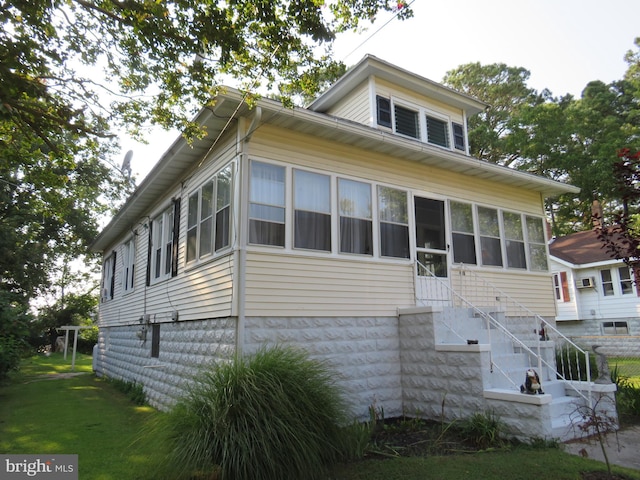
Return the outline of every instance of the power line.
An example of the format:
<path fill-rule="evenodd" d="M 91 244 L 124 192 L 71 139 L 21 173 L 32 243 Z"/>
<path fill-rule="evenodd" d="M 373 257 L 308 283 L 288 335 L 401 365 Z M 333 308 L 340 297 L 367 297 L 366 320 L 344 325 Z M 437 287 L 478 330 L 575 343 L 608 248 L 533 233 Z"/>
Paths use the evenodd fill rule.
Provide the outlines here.
<path fill-rule="evenodd" d="M 344 56 L 343 60 L 345 60 L 361 47 L 384 28 L 392 21 L 397 18 L 401 10 L 405 8 L 409 8 L 416 0 L 411 0 L 410 2 L 401 8 L 398 8 L 393 16 L 386 22 L 382 25 L 368 37 L 364 40 L 362 42 L 346 55 Z"/>

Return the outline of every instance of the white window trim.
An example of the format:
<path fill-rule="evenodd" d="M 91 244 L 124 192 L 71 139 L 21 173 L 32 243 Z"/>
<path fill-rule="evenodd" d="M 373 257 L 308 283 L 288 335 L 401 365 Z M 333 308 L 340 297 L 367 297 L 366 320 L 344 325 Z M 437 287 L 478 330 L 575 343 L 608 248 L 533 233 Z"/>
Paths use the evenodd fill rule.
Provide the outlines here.
<path fill-rule="evenodd" d="M 464 153 L 468 153 L 468 145 L 467 130 L 464 124 L 464 119 L 460 122 L 454 122 L 451 116 L 446 114 L 394 96 L 387 96 L 379 94 L 374 94 L 374 99 L 378 96 L 389 98 L 391 103 L 391 129 L 393 133 L 405 138 L 417 140 L 437 148 L 441 148 L 445 150 L 462 152 L 464 150 L 455 149 L 453 133 L 453 123 L 457 123 L 463 126 L 465 145 Z M 397 132 L 396 128 L 395 107 L 397 106 L 417 112 L 419 137 L 416 138 Z M 443 121 L 447 128 L 447 132 L 448 146 L 446 147 L 430 142 L 427 133 L 427 124 L 426 117 L 428 116 Z M 387 129 L 389 128 L 377 124 L 377 104 L 374 100 L 376 107 L 374 111 L 376 118 L 376 126 Z"/>
<path fill-rule="evenodd" d="M 125 295 L 134 291 L 135 287 L 136 269 L 135 270 L 136 260 L 136 235 L 132 236 L 123 243 L 122 256 L 123 269 L 122 276 L 122 288 Z"/>
<path fill-rule="evenodd" d="M 167 272 L 163 272 L 163 268 L 166 264 L 166 257 L 167 253 L 166 249 L 167 241 L 167 237 L 171 236 L 171 243 L 173 243 L 172 233 L 173 229 L 173 220 L 170 222 L 166 221 L 170 218 L 173 219 L 173 204 L 171 204 L 152 218 L 152 231 L 151 252 L 150 259 L 151 263 L 150 274 L 150 285 L 164 281 L 171 278 L 171 269 Z M 160 253 L 160 273 L 156 276 L 156 254 L 157 246 L 155 242 L 159 237 L 161 250 Z M 158 234 L 157 229 L 159 218 L 162 217 L 162 224 L 163 226 L 161 235 L 157 237 Z"/>
<path fill-rule="evenodd" d="M 223 256 L 231 250 L 232 246 L 232 236 L 234 220 L 234 210 L 235 194 L 234 190 L 235 178 L 235 162 L 230 162 L 217 170 L 205 180 L 201 182 L 186 195 L 185 218 L 185 230 L 184 234 L 185 248 L 184 256 L 185 268 L 190 268 L 197 265 L 207 263 L 213 259 Z M 229 237 L 227 240 L 228 244 L 218 250 L 215 249 L 216 231 L 216 223 L 217 215 L 220 211 L 217 204 L 218 182 L 218 175 L 229 167 L 231 182 L 230 188 Z M 201 195 L 202 187 L 213 181 L 212 206 L 212 238 L 211 253 L 200 256 L 200 237 L 201 233 L 200 224 L 201 220 L 200 216 L 201 210 Z M 196 243 L 196 250 L 194 260 L 187 260 L 187 246 L 189 230 L 189 200 L 195 193 L 197 196 Z"/>

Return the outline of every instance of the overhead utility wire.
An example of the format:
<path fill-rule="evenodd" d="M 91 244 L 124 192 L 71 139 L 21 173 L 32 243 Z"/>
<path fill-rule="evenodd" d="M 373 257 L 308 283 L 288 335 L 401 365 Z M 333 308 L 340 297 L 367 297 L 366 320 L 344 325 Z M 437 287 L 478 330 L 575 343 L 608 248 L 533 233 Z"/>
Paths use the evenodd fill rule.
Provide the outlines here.
<path fill-rule="evenodd" d="M 397 18 L 398 15 L 402 9 L 406 8 L 410 7 L 416 0 L 412 0 L 400 9 L 400 8 L 396 11 L 394 15 L 386 22 L 382 25 L 368 37 L 364 40 L 362 42 L 346 55 L 344 56 L 343 60 L 345 60 L 355 52 L 359 49 L 374 36 L 378 33 L 392 21 Z"/>

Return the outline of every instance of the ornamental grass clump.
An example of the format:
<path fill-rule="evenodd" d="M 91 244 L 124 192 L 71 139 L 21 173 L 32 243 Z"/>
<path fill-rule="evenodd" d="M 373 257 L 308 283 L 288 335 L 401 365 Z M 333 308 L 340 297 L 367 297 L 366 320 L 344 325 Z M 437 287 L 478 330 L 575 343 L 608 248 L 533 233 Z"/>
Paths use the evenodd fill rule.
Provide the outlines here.
<path fill-rule="evenodd" d="M 167 416 L 165 427 L 170 440 L 170 464 L 186 478 L 193 477 L 193 472 L 206 472 L 207 478 L 219 478 L 223 480 L 238 480 L 309 479 L 322 478 L 328 467 L 339 459 L 344 444 L 341 437 L 341 426 L 346 424 L 347 410 L 340 392 L 334 383 L 334 375 L 325 363 L 310 359 L 304 352 L 288 348 L 276 347 L 262 350 L 249 358 L 236 358 L 233 362 L 213 366 L 199 376 L 186 396 Z M 209 477 L 213 471 L 217 477 Z"/>

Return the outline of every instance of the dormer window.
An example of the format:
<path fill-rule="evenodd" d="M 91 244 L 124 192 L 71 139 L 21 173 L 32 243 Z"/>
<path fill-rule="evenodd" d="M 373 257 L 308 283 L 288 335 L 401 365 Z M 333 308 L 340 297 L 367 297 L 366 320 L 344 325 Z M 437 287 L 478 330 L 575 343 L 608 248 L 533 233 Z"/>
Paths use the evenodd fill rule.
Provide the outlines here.
<path fill-rule="evenodd" d="M 420 138 L 420 133 L 418 112 L 396 105 L 394 109 L 395 117 L 395 132 L 401 134 L 415 138 Z"/>
<path fill-rule="evenodd" d="M 414 105 L 400 103 L 391 98 L 377 95 L 376 102 L 377 125 L 391 129 L 394 133 L 417 139 L 424 142 L 444 148 L 460 150 L 466 153 L 466 139 L 463 124 L 452 122 L 447 115 Z"/>
<path fill-rule="evenodd" d="M 434 144 L 445 148 L 449 148 L 449 137 L 447 123 L 440 119 L 428 115 L 426 116 L 427 138 L 428 143 Z"/>

